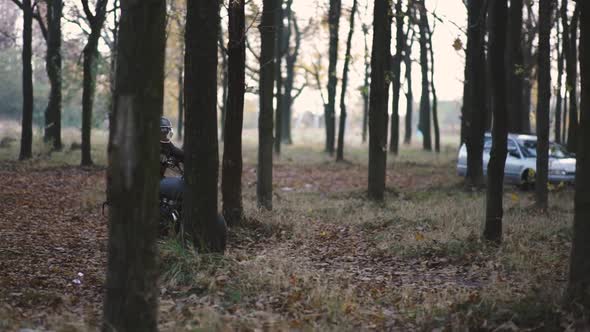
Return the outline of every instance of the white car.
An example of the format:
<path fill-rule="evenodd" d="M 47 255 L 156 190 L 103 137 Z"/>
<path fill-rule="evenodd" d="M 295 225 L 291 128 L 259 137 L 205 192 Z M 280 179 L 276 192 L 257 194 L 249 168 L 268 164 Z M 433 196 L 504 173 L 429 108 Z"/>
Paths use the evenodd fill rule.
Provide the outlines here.
<path fill-rule="evenodd" d="M 508 139 L 508 152 L 505 167 L 505 182 L 525 186 L 534 182 L 534 175 L 536 171 L 536 153 L 537 137 L 531 135 L 509 134 Z M 562 146 L 556 143 L 551 142 L 549 154 L 549 172 L 548 177 L 550 183 L 573 183 L 575 179 L 576 161 L 575 157 Z M 461 176 L 466 176 L 467 170 L 467 152 L 465 144 L 462 144 L 459 151 L 457 165 L 457 173 Z M 492 142 L 491 134 L 486 133 L 484 139 L 483 163 L 484 175 L 487 175 L 487 168 L 490 157 L 490 153 Z"/>

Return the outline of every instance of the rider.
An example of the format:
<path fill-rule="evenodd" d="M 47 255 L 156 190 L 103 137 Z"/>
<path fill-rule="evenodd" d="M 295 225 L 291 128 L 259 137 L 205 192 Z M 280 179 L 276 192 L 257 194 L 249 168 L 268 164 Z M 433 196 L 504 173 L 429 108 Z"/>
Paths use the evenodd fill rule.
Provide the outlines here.
<path fill-rule="evenodd" d="M 172 126 L 170 120 L 164 117 L 161 117 L 160 122 L 160 148 L 161 162 L 161 166 L 160 173 L 162 178 L 166 170 L 166 166 L 164 162 L 168 159 L 172 158 L 180 162 L 184 162 L 184 152 L 173 144 L 170 139 L 172 138 L 173 134 Z"/>

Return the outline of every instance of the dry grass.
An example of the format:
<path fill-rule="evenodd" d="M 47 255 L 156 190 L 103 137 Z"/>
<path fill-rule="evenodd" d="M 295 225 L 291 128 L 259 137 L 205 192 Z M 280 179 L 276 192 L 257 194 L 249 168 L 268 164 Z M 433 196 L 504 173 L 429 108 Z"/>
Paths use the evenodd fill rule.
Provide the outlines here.
<path fill-rule="evenodd" d="M 323 153 L 315 131 L 310 131 L 307 145 L 284 147 L 283 155 L 276 160 L 274 208 L 272 212 L 258 210 L 256 206 L 253 168 L 256 158 L 253 132 L 245 133 L 245 156 L 244 205 L 248 219 L 243 226 L 231 230 L 229 246 L 225 256 L 198 256 L 183 248 L 173 238 L 160 243 L 162 276 L 161 282 L 160 329 L 169 331 L 190 330 L 291 330 L 428 330 L 439 328 L 454 330 L 534 329 L 559 330 L 572 324 L 573 318 L 561 308 L 560 301 L 567 274 L 573 202 L 571 187 L 550 192 L 550 211 L 542 214 L 533 208 L 533 194 L 510 186 L 505 188 L 504 242 L 497 248 L 480 240 L 485 206 L 485 192 L 466 191 L 454 173 L 455 149 L 447 147 L 440 155 L 423 152 L 414 147 L 404 148 L 399 157 L 391 158 L 388 170 L 388 189 L 384 203 L 374 203 L 366 199 L 364 183 L 366 176 L 366 147 L 355 142 L 346 152 L 348 163 L 336 164 Z M 44 161 L 35 160 L 34 165 L 77 164 L 66 152 L 61 152 Z M 88 188 L 81 206 L 91 207 L 103 197 L 96 188 Z M 97 325 L 88 319 L 73 329 L 93 329 Z M 0 326 L 12 326 L 9 320 L 0 320 Z"/>

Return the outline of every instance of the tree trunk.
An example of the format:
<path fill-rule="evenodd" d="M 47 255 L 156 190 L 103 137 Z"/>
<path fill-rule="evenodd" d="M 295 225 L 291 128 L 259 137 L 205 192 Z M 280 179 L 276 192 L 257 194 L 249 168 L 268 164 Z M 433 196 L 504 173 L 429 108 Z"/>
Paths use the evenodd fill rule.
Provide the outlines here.
<path fill-rule="evenodd" d="M 178 98 L 177 102 L 178 114 L 178 123 L 177 127 L 178 133 L 178 139 L 181 140 L 183 139 L 184 119 L 184 97 L 183 88 L 184 82 L 183 84 L 184 78 L 183 80 L 184 72 L 184 58 L 180 57 L 181 60 L 178 67 L 177 79 L 178 89 Z"/>
<path fill-rule="evenodd" d="M 121 13 L 119 49 L 117 63 L 117 82 L 114 111 L 115 126 L 111 128 L 112 139 L 109 150 L 109 167 L 107 173 L 107 196 L 109 200 L 109 226 L 108 263 L 105 300 L 103 308 L 104 314 L 103 331 L 157 331 L 157 307 L 159 292 L 157 285 L 158 272 L 156 263 L 157 253 L 156 243 L 158 219 L 159 139 L 154 130 L 158 125 L 163 108 L 166 13 L 165 0 L 148 2 L 121 1 Z"/>
<path fill-rule="evenodd" d="M 563 33 L 560 29 L 560 21 L 561 21 L 559 13 L 556 16 L 556 34 L 557 38 L 555 46 L 557 50 L 557 68 L 558 74 L 556 90 L 556 102 L 554 116 L 555 114 L 554 133 L 554 139 L 556 143 L 561 143 L 562 122 L 562 104 L 563 102 L 562 89 L 564 62 L 565 59 L 562 44 L 562 37 Z"/>
<path fill-rule="evenodd" d="M 481 32 L 482 28 L 482 24 L 484 21 L 480 20 L 476 20 L 476 15 L 473 9 L 474 5 L 473 1 L 467 1 L 465 4 L 467 8 L 467 46 L 465 49 L 465 57 L 464 78 L 462 102 L 460 120 L 460 146 L 468 143 L 469 139 L 468 129 L 470 126 L 469 122 L 471 118 L 470 115 L 471 108 L 472 88 L 473 83 L 470 78 L 471 73 L 474 68 L 472 63 L 473 59 L 472 53 L 474 44 L 474 28 L 478 28 Z M 468 162 L 468 174 L 469 172 L 469 160 Z M 470 180 L 468 176 L 466 180 Z M 475 26 L 473 22 L 477 23 Z"/>
<path fill-rule="evenodd" d="M 228 53 L 228 69 L 229 75 L 227 109 L 225 125 L 225 132 L 222 171 L 222 184 L 223 214 L 228 225 L 236 225 L 240 223 L 243 216 L 242 195 L 242 133 L 245 86 L 245 43 L 243 37 L 245 33 L 245 9 L 244 0 L 229 2 L 229 9 L 228 30 L 229 34 Z"/>
<path fill-rule="evenodd" d="M 352 39 L 354 32 L 355 17 L 357 6 L 357 0 L 353 0 L 350 17 L 350 25 L 346 47 L 345 59 L 343 71 L 340 104 L 340 110 L 339 129 L 336 161 L 344 161 L 343 151 L 344 149 L 344 142 L 346 122 L 347 115 L 346 106 L 346 92 L 348 81 L 348 74 L 351 55 Z"/>
<path fill-rule="evenodd" d="M 580 13 L 580 47 L 581 94 L 580 121 L 578 133 L 579 137 L 576 159 L 576 171 L 574 221 L 568 290 L 568 294 L 572 302 L 583 305 L 586 309 L 590 309 L 590 260 L 588 254 L 590 250 L 590 4 L 586 1 L 578 1 Z"/>
<path fill-rule="evenodd" d="M 335 142 L 335 103 L 337 79 L 336 73 L 338 54 L 338 40 L 339 24 L 341 9 L 341 0 L 330 0 L 329 16 L 328 20 L 330 37 L 329 42 L 329 55 L 328 78 L 328 83 L 327 87 L 328 93 L 328 102 L 325 108 L 326 140 L 326 150 L 331 156 L 334 152 Z"/>
<path fill-rule="evenodd" d="M 110 55 L 111 57 L 109 67 L 109 89 L 110 95 L 108 109 L 108 122 L 110 128 L 113 124 L 113 119 L 112 115 L 114 111 L 114 98 L 115 92 L 116 70 L 116 63 L 117 53 L 119 21 L 118 12 L 117 10 L 112 10 L 113 16 L 112 18 L 113 26 L 114 27 L 110 30 L 113 35 L 113 42 L 112 46 L 110 50 L 111 54 Z M 113 8 L 119 8 L 119 0 L 113 0 Z M 109 131 L 109 143 L 111 136 Z M 109 144 L 106 149 L 109 149 Z"/>
<path fill-rule="evenodd" d="M 223 142 L 225 136 L 224 133 L 225 127 L 224 123 L 225 123 L 227 108 L 227 104 L 226 104 L 228 92 L 228 63 L 226 51 L 220 47 L 221 58 L 222 82 L 222 96 L 220 106 L 220 114 L 221 112 L 220 121 L 220 126 L 221 128 L 220 137 Z M 223 36 L 224 38 L 223 30 L 220 24 L 220 31 L 218 34 L 219 46 L 223 45 L 224 41 Z"/>
<path fill-rule="evenodd" d="M 291 29 L 295 34 L 295 44 L 292 51 L 287 50 L 286 61 L 286 75 L 284 93 L 283 111 L 281 137 L 282 143 L 287 144 L 292 144 L 291 125 L 292 121 L 293 87 L 295 75 L 295 67 L 299 54 L 302 36 L 290 5 L 293 1 L 289 1 L 287 7 L 287 11 L 286 15 L 289 21 L 288 28 L 288 34 L 287 43 L 290 43 Z"/>
<path fill-rule="evenodd" d="M 82 129 L 81 136 L 82 140 L 81 145 L 81 166 L 93 165 L 91 154 L 91 134 L 93 106 L 96 87 L 96 76 L 98 55 L 98 44 L 103 24 L 106 17 L 106 7 L 108 0 L 100 0 L 96 2 L 96 8 L 94 16 L 87 16 L 90 25 L 91 31 L 83 51 L 83 82 L 82 105 Z"/>
<path fill-rule="evenodd" d="M 539 5 L 539 38 L 538 61 L 538 97 L 536 117 L 537 152 L 535 189 L 536 193 L 536 204 L 539 209 L 546 210 L 548 206 L 548 191 L 547 187 L 548 179 L 549 149 L 549 133 L 551 90 L 551 65 L 550 50 L 551 28 L 552 0 L 540 0 Z"/>
<path fill-rule="evenodd" d="M 484 182 L 483 171 L 483 153 L 486 113 L 486 78 L 487 74 L 485 56 L 485 18 L 486 9 L 483 3 L 478 0 L 468 0 L 468 37 L 466 54 L 465 87 L 464 103 L 465 107 L 464 114 L 464 125 L 467 153 L 467 174 L 466 178 L 467 184 L 474 187 L 478 187 L 482 186 Z"/>
<path fill-rule="evenodd" d="M 432 94 L 432 119 L 434 128 L 435 142 L 435 150 L 437 153 L 440 152 L 440 131 L 438 117 L 438 100 L 435 86 L 434 77 L 434 54 L 433 50 L 432 41 L 434 31 L 427 24 L 428 40 L 428 48 L 430 56 L 430 72 L 431 76 L 430 81 L 430 86 Z"/>
<path fill-rule="evenodd" d="M 363 99 L 363 109 L 362 132 L 362 142 L 366 143 L 368 125 L 369 111 L 369 107 L 370 73 L 371 63 L 370 61 L 368 45 L 368 35 L 369 27 L 363 24 L 364 43 L 365 49 L 364 62 L 365 60 L 364 81 L 363 86 L 361 90 L 361 94 Z"/>
<path fill-rule="evenodd" d="M 523 58 L 522 41 L 523 19 L 523 0 L 511 0 L 510 5 L 508 21 L 508 26 L 509 32 L 507 36 L 508 47 L 507 48 L 507 71 L 508 83 L 506 87 L 507 91 L 508 111 L 509 116 L 508 123 L 508 132 L 519 133 L 523 132 L 523 117 L 522 113 L 528 111 L 522 109 L 523 97 Z"/>
<path fill-rule="evenodd" d="M 47 2 L 47 40 L 46 63 L 46 69 L 50 84 L 50 90 L 48 104 L 45 113 L 45 131 L 44 140 L 51 143 L 54 150 L 60 150 L 62 147 L 61 134 L 61 118 L 62 96 L 61 89 L 62 85 L 61 72 L 62 63 L 61 56 L 61 25 L 62 9 L 63 5 L 62 0 L 52 0 Z"/>
<path fill-rule="evenodd" d="M 521 118 L 522 133 L 531 133 L 530 116 L 532 108 L 531 104 L 532 100 L 532 94 L 534 75 L 535 62 L 536 58 L 534 55 L 534 41 L 538 30 L 534 23 L 533 2 L 527 0 L 526 4 L 527 8 L 526 32 L 523 36 L 524 47 L 522 48 L 523 54 L 523 66 L 522 70 L 523 84 L 523 94 Z"/>
<path fill-rule="evenodd" d="M 570 36 L 568 42 L 568 54 L 566 57 L 567 75 L 566 80 L 570 96 L 569 105 L 569 126 L 567 144 L 567 149 L 571 152 L 576 152 L 577 145 L 578 123 L 577 87 L 578 66 L 577 59 L 577 44 L 579 12 L 579 1 L 576 6 L 570 27 Z"/>
<path fill-rule="evenodd" d="M 493 76 L 492 77 L 491 63 L 489 54 L 484 51 L 485 67 L 484 93 L 485 103 L 485 111 L 486 115 L 485 122 L 485 132 L 491 132 L 492 128 L 493 111 L 493 95 L 492 90 L 493 84 L 492 80 Z M 525 95 L 528 91 L 528 97 L 524 97 L 530 99 L 530 84 L 527 91 L 525 87 Z M 489 42 L 484 42 L 484 49 L 488 49 Z M 484 41 L 486 36 L 484 32 Z M 529 82 L 527 79 L 525 82 Z"/>
<path fill-rule="evenodd" d="M 507 0 L 495 0 L 490 5 L 490 18 L 491 22 L 490 41 L 490 60 L 492 68 L 492 90 L 494 99 L 493 114 L 492 145 L 488 167 L 488 182 L 486 200 L 486 216 L 484 234 L 484 238 L 489 241 L 500 243 L 502 238 L 503 198 L 503 190 L 504 170 L 507 153 L 507 112 L 505 62 L 504 54 L 506 47 L 506 27 L 505 23 L 507 18 Z"/>
<path fill-rule="evenodd" d="M 413 44 L 413 36 L 408 39 L 408 43 L 406 46 L 404 59 L 405 67 L 405 74 L 407 89 L 406 98 L 407 102 L 406 106 L 405 131 L 404 144 L 410 145 L 411 141 L 413 124 L 413 118 L 412 120 L 414 101 L 413 95 L 412 70 L 412 66 L 411 51 Z"/>
<path fill-rule="evenodd" d="M 568 93 L 567 88 L 564 94 L 563 109 L 562 120 L 563 124 L 562 137 L 561 142 L 564 143 L 567 141 L 567 129 L 568 109 L 568 102 L 567 104 L 568 98 Z"/>
<path fill-rule="evenodd" d="M 427 40 L 428 42 L 428 19 L 425 4 L 425 0 L 418 0 L 419 15 L 419 27 L 420 35 L 419 39 L 420 47 L 420 60 L 422 80 L 422 87 L 420 105 L 419 128 L 423 136 L 423 149 L 428 151 L 432 150 L 430 117 L 430 93 L 429 74 L 428 51 Z"/>
<path fill-rule="evenodd" d="M 390 47 L 391 37 L 391 18 L 389 4 L 389 0 L 376 0 L 374 5 L 373 26 L 373 38 L 371 60 L 371 75 L 369 121 L 369 154 L 368 177 L 368 194 L 370 199 L 378 201 L 382 201 L 384 197 L 386 174 L 387 142 L 388 116 L 388 95 L 389 83 L 387 77 L 390 69 L 391 55 Z"/>
<path fill-rule="evenodd" d="M 23 32 L 22 63 L 23 65 L 22 74 L 23 105 L 22 110 L 21 135 L 21 143 L 20 147 L 19 160 L 25 160 L 32 158 L 32 139 L 33 135 L 32 131 L 33 103 L 32 63 L 32 24 L 33 14 L 32 5 L 30 0 L 23 0 Z"/>
<path fill-rule="evenodd" d="M 184 227 L 196 247 L 205 252 L 224 252 L 227 228 L 224 223 L 218 223 L 218 212 L 217 207 L 219 160 L 218 152 L 217 107 L 217 87 L 219 16 L 219 5 L 218 1 L 202 0 L 192 0 L 187 2 L 187 11 L 185 31 L 185 113 L 186 130 L 184 139 L 185 155 L 185 177 L 186 187 L 184 203 L 183 219 Z"/>
<path fill-rule="evenodd" d="M 259 28 L 261 35 L 260 76 L 259 101 L 259 119 L 258 123 L 259 139 L 258 164 L 257 171 L 257 200 L 258 206 L 270 210 L 272 209 L 272 199 L 273 137 L 273 94 L 274 66 L 275 34 L 274 25 L 276 21 L 273 15 L 276 11 L 277 1 L 273 0 L 263 0 L 263 10 L 261 22 Z"/>
<path fill-rule="evenodd" d="M 283 114 L 283 87 L 282 64 L 282 60 L 284 53 L 284 45 L 285 40 L 284 31 L 285 31 L 283 22 L 285 15 L 285 11 L 283 8 L 283 0 L 278 0 L 278 6 L 275 15 L 276 23 L 275 21 L 276 29 L 275 62 L 275 71 L 276 89 L 275 96 L 276 102 L 275 121 L 274 150 L 277 155 L 280 155 L 281 151 L 281 145 Z"/>
<path fill-rule="evenodd" d="M 92 115 L 95 91 L 96 75 L 98 53 L 97 48 L 99 35 L 92 36 L 92 34 L 83 52 L 83 85 L 82 108 L 82 127 L 81 138 L 82 136 L 81 151 L 82 155 L 81 164 L 83 166 L 93 165 L 91 154 L 91 139 Z"/>
<path fill-rule="evenodd" d="M 396 28 L 396 52 L 392 59 L 392 114 L 390 132 L 389 152 L 397 155 L 399 148 L 399 105 L 401 82 L 401 63 L 403 56 L 403 52 L 406 42 L 406 37 L 403 29 L 404 23 L 403 21 L 405 16 L 402 10 L 402 0 L 398 0 L 395 6 Z"/>

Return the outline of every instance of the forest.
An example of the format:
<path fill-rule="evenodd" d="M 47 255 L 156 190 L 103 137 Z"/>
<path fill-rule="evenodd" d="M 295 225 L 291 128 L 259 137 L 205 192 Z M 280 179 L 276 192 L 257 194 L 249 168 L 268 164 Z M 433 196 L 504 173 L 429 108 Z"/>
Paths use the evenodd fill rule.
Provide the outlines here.
<path fill-rule="evenodd" d="M 590 323 L 590 2 L 583 0 L 0 0 L 0 331 L 366 331 L 587 331 Z"/>

